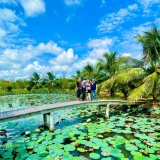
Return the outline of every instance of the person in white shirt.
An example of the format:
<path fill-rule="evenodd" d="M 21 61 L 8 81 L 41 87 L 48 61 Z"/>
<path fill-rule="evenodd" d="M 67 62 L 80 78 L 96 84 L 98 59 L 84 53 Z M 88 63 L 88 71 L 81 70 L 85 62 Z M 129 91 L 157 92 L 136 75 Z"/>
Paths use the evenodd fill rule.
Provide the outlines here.
<path fill-rule="evenodd" d="M 81 81 L 82 87 L 82 100 L 83 102 L 86 98 L 86 87 L 85 82 L 86 84 L 86 78 L 83 78 L 82 83 Z"/>

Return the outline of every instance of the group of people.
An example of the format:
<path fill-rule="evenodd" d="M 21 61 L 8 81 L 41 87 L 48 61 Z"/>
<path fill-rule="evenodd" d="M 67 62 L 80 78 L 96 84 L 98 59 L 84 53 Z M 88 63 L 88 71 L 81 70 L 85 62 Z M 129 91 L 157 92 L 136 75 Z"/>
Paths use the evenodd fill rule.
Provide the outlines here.
<path fill-rule="evenodd" d="M 77 99 L 78 101 L 83 100 L 81 101 L 88 100 L 96 100 L 97 98 L 97 90 L 96 92 L 97 88 L 97 84 L 94 78 L 92 78 L 91 82 L 89 79 L 83 78 L 81 81 L 81 78 L 78 78 L 77 85 Z"/>

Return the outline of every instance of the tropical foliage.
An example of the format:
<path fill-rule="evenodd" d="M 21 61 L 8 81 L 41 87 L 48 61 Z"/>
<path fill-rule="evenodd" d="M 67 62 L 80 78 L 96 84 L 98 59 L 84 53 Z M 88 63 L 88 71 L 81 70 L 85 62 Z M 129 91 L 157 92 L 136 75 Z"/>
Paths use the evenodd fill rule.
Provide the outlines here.
<path fill-rule="evenodd" d="M 52 72 L 47 72 L 47 76 L 43 79 L 43 83 L 45 83 L 47 88 L 48 88 L 50 94 L 52 92 L 55 86 L 54 79 L 55 81 L 55 77 Z"/>
<path fill-rule="evenodd" d="M 40 88 L 41 84 L 41 79 L 40 75 L 36 72 L 35 72 L 31 75 L 30 80 L 30 87 L 34 90 L 38 90 Z"/>
<path fill-rule="evenodd" d="M 136 37 L 139 43 L 141 43 L 143 47 L 143 57 L 142 61 L 139 61 L 134 59 L 130 57 L 129 60 L 126 56 L 124 59 L 121 56 L 120 58 L 116 60 L 116 53 L 112 53 L 104 55 L 107 61 L 105 63 L 104 60 L 100 60 L 100 69 L 102 69 L 107 73 L 109 73 L 105 75 L 108 75 L 108 79 L 102 83 L 99 87 L 99 90 L 102 90 L 107 89 L 111 91 L 111 96 L 113 96 L 112 92 L 117 91 L 115 90 L 119 89 L 124 93 L 124 97 L 134 101 L 137 100 L 142 97 L 146 97 L 150 95 L 151 94 L 153 98 L 153 100 L 156 100 L 157 92 L 158 87 L 159 89 L 160 81 L 160 32 L 156 27 L 154 24 L 151 29 L 149 31 L 145 32 L 144 31 L 144 35 L 137 35 Z M 112 65 L 114 60 L 115 65 Z M 121 63 L 116 63 L 119 62 Z"/>
<path fill-rule="evenodd" d="M 110 96 L 113 97 L 114 97 L 114 93 L 117 88 L 121 90 L 125 95 L 126 98 L 128 92 L 128 90 L 127 92 L 129 85 L 128 81 L 129 82 L 127 78 L 128 77 L 126 73 L 128 73 L 129 72 L 131 68 L 136 67 L 141 65 L 141 61 L 134 59 L 133 58 L 128 56 L 118 57 L 116 52 L 112 52 L 114 53 L 105 53 L 104 55 L 104 59 L 100 59 L 97 65 L 97 66 L 104 76 L 104 79 L 106 76 L 106 80 L 99 86 L 99 90 L 107 88 L 110 92 Z M 127 82 L 128 83 L 122 83 L 126 78 Z M 136 69 L 133 69 L 133 73 L 130 74 L 134 74 L 135 73 L 134 70 Z M 128 87 L 125 87 L 125 91 L 123 85 L 128 86 Z M 126 74 L 125 76 L 122 74 Z M 121 79 L 125 78 L 124 79 L 124 80 Z M 122 86 L 119 86 L 120 85 Z"/>

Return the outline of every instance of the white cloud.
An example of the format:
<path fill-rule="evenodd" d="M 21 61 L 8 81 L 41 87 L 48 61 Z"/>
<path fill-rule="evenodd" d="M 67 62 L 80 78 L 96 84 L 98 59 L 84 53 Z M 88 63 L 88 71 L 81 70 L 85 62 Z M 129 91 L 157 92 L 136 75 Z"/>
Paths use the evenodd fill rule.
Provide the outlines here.
<path fill-rule="evenodd" d="M 3 8 L 5 9 L 0 9 L 0 14 L 1 12 L 0 17 L 1 22 L 2 20 L 5 21 L 15 22 L 16 21 L 19 19 L 15 14 L 14 11 L 10 10 L 11 9 Z"/>
<path fill-rule="evenodd" d="M 52 66 L 51 69 L 55 74 L 57 71 L 59 75 L 61 72 L 61 75 L 64 71 L 65 72 L 69 73 L 73 71 L 73 70 L 72 66 L 66 65 L 54 65 L 56 66 Z"/>
<path fill-rule="evenodd" d="M 64 51 L 55 58 L 49 61 L 52 65 L 59 65 L 57 64 L 62 65 L 68 65 L 76 60 L 78 57 L 79 56 L 75 55 L 74 56 L 73 49 L 71 48 L 66 51 Z"/>
<path fill-rule="evenodd" d="M 37 57 L 37 56 L 42 55 L 46 53 L 49 53 L 54 55 L 58 55 L 63 54 L 64 51 L 65 50 L 60 47 L 57 46 L 57 44 L 51 41 L 45 44 L 43 43 L 41 43 L 36 46 L 29 45 L 20 49 L 6 49 L 0 56 L 0 61 L 2 61 L 8 63 L 13 62 L 17 64 L 18 63 L 22 66 L 23 64 L 28 62 L 30 60 Z M 3 63 L 0 63 L 0 68 L 2 67 L 1 64 Z"/>
<path fill-rule="evenodd" d="M 106 4 L 105 0 L 101 0 L 101 6 L 100 7 L 106 6 L 104 5 Z"/>
<path fill-rule="evenodd" d="M 143 34 L 143 33 L 151 28 L 151 26 L 152 22 L 145 22 L 145 23 L 138 25 L 140 26 L 135 26 L 131 28 L 132 37 L 133 37 L 138 34 L 144 35 Z"/>
<path fill-rule="evenodd" d="M 95 65 L 97 62 L 98 58 L 101 58 L 104 53 L 109 51 L 109 46 L 111 46 L 113 42 L 110 38 L 104 37 L 105 38 L 97 39 L 90 39 L 87 44 L 89 50 L 86 57 L 81 56 L 85 59 L 80 59 L 75 53 L 74 55 L 74 51 L 71 47 L 67 50 L 66 50 L 58 46 L 55 42 L 51 41 L 47 43 L 41 43 L 36 46 L 30 45 L 17 49 L 6 49 L 0 56 L 0 73 L 2 74 L 2 78 L 8 75 L 8 77 L 20 77 L 29 76 L 35 71 L 42 75 L 47 73 L 48 71 L 52 71 L 55 73 L 60 73 L 64 72 L 68 75 L 72 73 L 75 69 L 82 69 L 85 65 L 89 63 Z M 49 54 L 49 58 L 45 62 L 38 58 L 45 56 L 45 52 Z"/>
<path fill-rule="evenodd" d="M 155 4 L 159 4 L 160 1 L 158 0 L 138 0 L 138 1 L 144 8 L 145 9 L 149 8 L 150 7 Z"/>
<path fill-rule="evenodd" d="M 98 59 L 103 57 L 104 53 L 109 52 L 109 47 L 113 45 L 113 40 L 109 38 L 105 37 L 97 39 L 90 39 L 87 44 L 89 50 L 87 54 L 84 57 L 83 55 L 83 59 L 78 59 L 78 61 L 77 61 L 73 64 L 73 68 L 78 69 L 83 69 L 84 66 L 88 64 L 90 64 L 95 65 L 98 61 Z"/>
<path fill-rule="evenodd" d="M 76 61 L 78 56 L 73 54 L 75 53 L 74 52 L 72 48 L 71 48 L 66 51 L 62 48 L 52 41 L 47 42 L 49 43 L 41 43 L 36 46 L 30 45 L 26 46 L 28 47 L 23 47 L 19 49 L 6 49 L 0 56 L 0 73 L 5 76 L 12 71 L 18 71 L 17 75 L 10 75 L 10 77 L 16 77 L 20 71 L 24 73 L 24 75 L 23 76 L 32 74 L 35 71 L 41 74 L 45 74 L 49 71 L 61 72 L 64 71 L 68 73 L 72 71 L 73 71 L 72 63 Z M 49 59 L 44 61 L 38 58 L 45 55 L 46 53 L 50 54 L 49 55 Z M 43 65 L 41 65 L 39 61 L 42 61 Z M 3 72 L 6 71 L 8 72 Z"/>
<path fill-rule="evenodd" d="M 124 53 L 123 52 L 122 57 L 127 57 L 125 56 L 129 57 L 127 56 L 131 57 L 131 53 Z"/>
<path fill-rule="evenodd" d="M 102 56 L 105 52 L 109 52 L 109 45 L 110 47 L 113 43 L 113 40 L 109 38 L 105 37 L 104 38 L 96 39 L 90 39 L 87 45 L 88 47 L 88 48 L 92 49 L 92 50 L 88 52 L 89 57 L 91 57 L 95 59 L 101 58 Z"/>
<path fill-rule="evenodd" d="M 19 26 L 26 26 L 25 22 L 15 14 L 15 11 L 5 8 L 4 9 L 0 9 L 0 14 L 1 12 L 0 17 L 0 47 L 2 47 L 9 46 L 10 42 L 10 40 L 13 44 L 13 40 L 12 36 L 14 35 L 15 36 L 19 34 L 20 30 Z"/>
<path fill-rule="evenodd" d="M 75 16 L 75 13 L 73 13 L 73 14 L 68 16 L 66 19 L 67 23 L 68 22 Z"/>
<path fill-rule="evenodd" d="M 0 3 L 11 4 L 17 4 L 17 0 L 1 0 Z"/>
<path fill-rule="evenodd" d="M 107 48 L 109 47 L 107 46 L 112 44 L 112 39 L 105 37 L 104 38 L 98 39 L 90 39 L 87 45 L 89 48 Z"/>
<path fill-rule="evenodd" d="M 28 64 L 23 70 L 26 72 L 32 72 L 37 71 L 38 72 L 43 70 L 44 71 L 46 67 L 41 65 L 40 66 L 38 61 L 34 61 L 33 64 Z"/>
<path fill-rule="evenodd" d="M 84 59 L 79 59 L 79 61 L 78 61 L 73 64 L 73 68 L 79 70 L 83 69 L 85 65 L 86 66 L 88 64 L 96 65 L 95 64 L 97 63 L 98 59 L 95 59 L 88 57 Z"/>
<path fill-rule="evenodd" d="M 132 4 L 134 5 L 130 5 L 129 4 L 128 9 L 132 11 L 133 10 L 137 10 L 138 9 L 138 5 L 136 4 Z"/>
<path fill-rule="evenodd" d="M 1 28 L 0 29 L 0 46 L 5 46 L 4 40 L 4 36 L 5 37 L 7 33 L 6 30 L 5 30 Z"/>
<path fill-rule="evenodd" d="M 125 30 L 123 33 L 122 31 L 119 41 L 120 42 L 116 41 L 115 46 L 115 47 L 119 49 L 116 51 L 122 55 L 122 56 L 125 55 L 129 54 L 133 57 L 138 59 L 142 58 L 139 56 L 142 55 L 143 49 L 142 44 L 138 43 L 137 39 L 134 37 L 138 34 L 143 35 L 145 31 L 149 30 L 151 27 L 152 22 L 146 22 L 137 26 L 133 26 L 130 30 Z M 155 21 L 159 21 L 157 18 Z"/>
<path fill-rule="evenodd" d="M 20 0 L 20 2 L 22 6 L 23 7 L 25 12 L 28 17 L 32 17 L 37 16 L 37 15 L 45 12 L 45 4 L 43 0 Z"/>
<path fill-rule="evenodd" d="M 69 6 L 74 5 L 81 5 L 82 4 L 82 0 L 64 0 L 64 3 Z"/>
<path fill-rule="evenodd" d="M 133 15 L 129 9 L 122 9 L 124 8 L 121 9 L 116 13 L 107 14 L 100 22 L 100 26 L 99 24 L 97 28 L 101 34 L 102 33 L 110 32 L 121 24 L 125 22 L 130 19 Z"/>
<path fill-rule="evenodd" d="M 18 5 L 20 2 L 20 4 L 23 8 L 25 12 L 28 17 L 32 17 L 37 16 L 37 15 L 45 12 L 45 5 L 44 0 L 2 0 L 0 1 L 0 5 L 2 3 L 7 4 L 9 4 L 13 5 L 11 4 Z"/>

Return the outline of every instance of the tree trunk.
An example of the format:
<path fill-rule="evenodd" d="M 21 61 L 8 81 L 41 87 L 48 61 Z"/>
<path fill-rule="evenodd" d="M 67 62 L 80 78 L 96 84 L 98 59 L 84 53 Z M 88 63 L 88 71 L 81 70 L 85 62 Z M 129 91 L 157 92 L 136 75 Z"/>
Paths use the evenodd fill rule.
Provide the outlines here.
<path fill-rule="evenodd" d="M 156 93 L 156 88 L 153 89 L 152 98 L 153 96 L 153 101 L 156 101 L 157 100 Z"/>
<path fill-rule="evenodd" d="M 113 97 L 114 97 L 114 88 L 111 88 L 110 92 L 110 96 Z"/>
<path fill-rule="evenodd" d="M 124 94 L 123 92 L 125 100 L 127 100 L 128 94 L 128 92 L 124 92 Z"/>
<path fill-rule="evenodd" d="M 123 94 L 125 99 L 127 100 L 128 94 L 128 90 L 125 89 L 125 86 L 123 86 L 123 88 L 121 90 Z"/>

